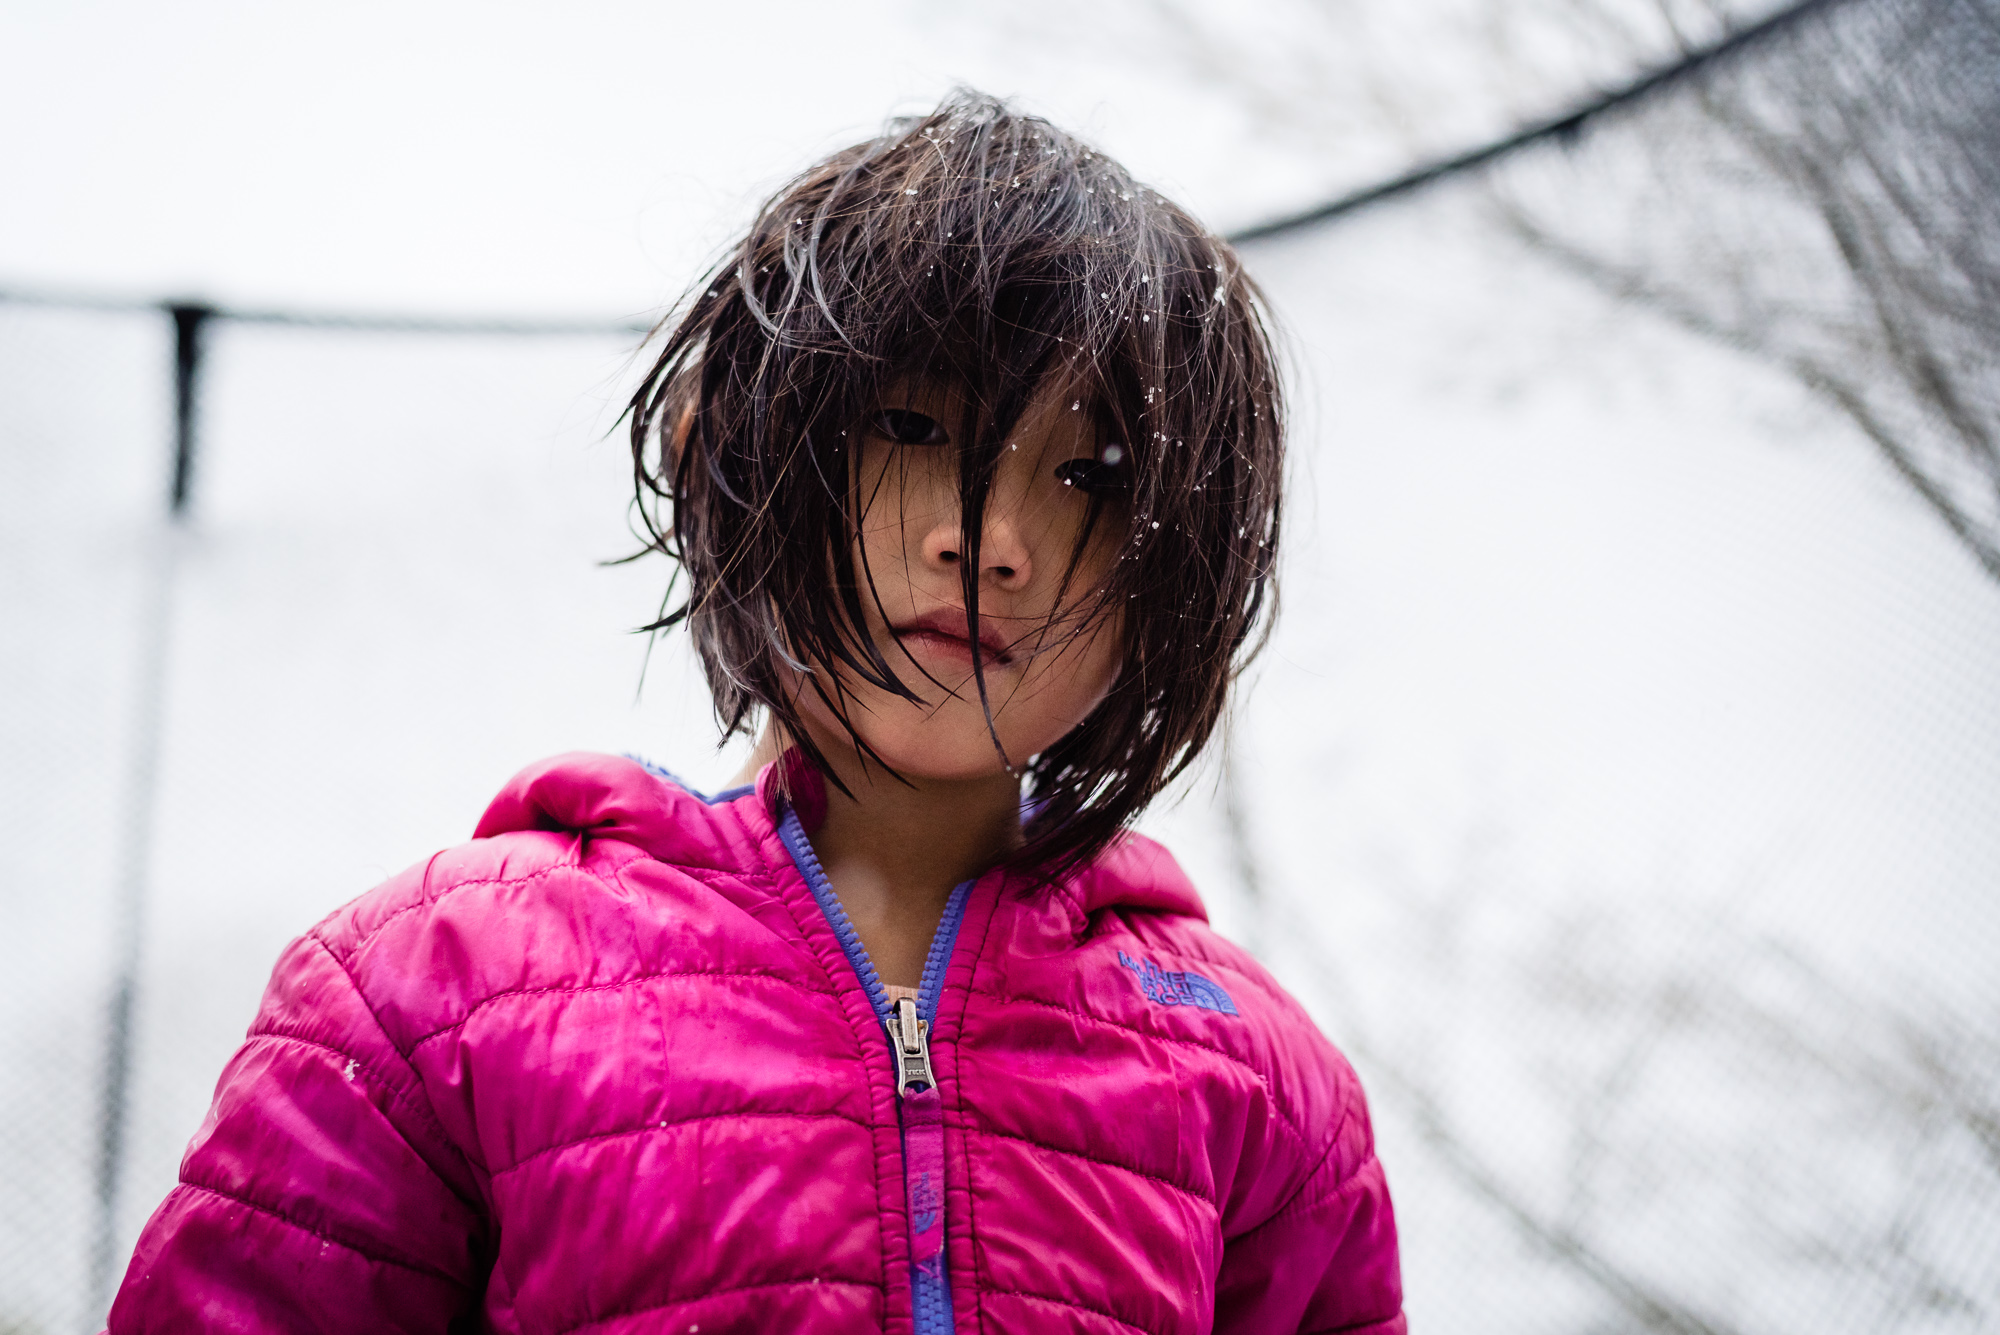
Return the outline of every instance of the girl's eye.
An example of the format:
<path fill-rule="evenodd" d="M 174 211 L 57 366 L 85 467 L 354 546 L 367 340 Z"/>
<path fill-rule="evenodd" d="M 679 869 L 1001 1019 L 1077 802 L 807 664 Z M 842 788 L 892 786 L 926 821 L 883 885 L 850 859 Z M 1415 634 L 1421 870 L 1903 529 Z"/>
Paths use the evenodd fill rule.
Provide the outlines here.
<path fill-rule="evenodd" d="M 879 412 L 874 419 L 874 430 L 885 439 L 902 445 L 937 445 L 949 443 L 949 438 L 941 424 L 926 414 L 906 409 L 887 409 Z"/>
<path fill-rule="evenodd" d="M 1055 477 L 1059 483 L 1091 495 L 1103 495 L 1122 490 L 1128 485 L 1125 471 L 1119 463 L 1102 458 L 1079 458 L 1066 461 L 1055 468 Z"/>

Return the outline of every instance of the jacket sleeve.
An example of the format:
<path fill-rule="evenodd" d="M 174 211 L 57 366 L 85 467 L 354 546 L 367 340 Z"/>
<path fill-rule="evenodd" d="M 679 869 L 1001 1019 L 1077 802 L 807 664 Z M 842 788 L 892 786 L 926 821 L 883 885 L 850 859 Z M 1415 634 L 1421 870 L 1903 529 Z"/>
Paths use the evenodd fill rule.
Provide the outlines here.
<path fill-rule="evenodd" d="M 1392 1206 L 1381 1164 L 1375 1155 L 1365 1106 L 1354 1088 L 1355 1105 L 1322 1160 L 1278 1210 L 1257 1226 L 1226 1242 L 1218 1281 L 1216 1331 L 1236 1335 L 1342 1332 L 1346 1335 L 1405 1335 L 1398 1247 Z"/>
<path fill-rule="evenodd" d="M 416 1074 L 371 1012 L 344 964 L 316 934 L 295 941 L 279 962 L 255 1024 L 221 1077 L 210 1111 L 182 1161 L 180 1181 L 147 1223 L 109 1316 L 112 1332 L 442 1332 L 477 1305 L 485 1283 L 486 1230 L 478 1174 L 441 1128 Z"/>

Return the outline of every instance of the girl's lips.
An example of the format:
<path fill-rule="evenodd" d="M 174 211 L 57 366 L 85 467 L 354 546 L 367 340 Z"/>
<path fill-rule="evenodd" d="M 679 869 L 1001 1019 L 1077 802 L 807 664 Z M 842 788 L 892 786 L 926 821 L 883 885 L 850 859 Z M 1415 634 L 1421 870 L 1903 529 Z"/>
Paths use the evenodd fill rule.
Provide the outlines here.
<path fill-rule="evenodd" d="M 898 642 L 910 651 L 926 651 L 939 658 L 970 668 L 974 661 L 971 644 L 961 637 L 949 636 L 926 630 L 898 633 Z"/>
<path fill-rule="evenodd" d="M 910 647 L 922 647 L 970 666 L 974 660 L 973 644 L 965 636 L 966 624 L 963 611 L 939 611 L 922 616 L 892 628 L 892 633 L 900 643 Z M 980 656 L 988 666 L 1003 666 L 1012 662 L 1005 642 L 996 629 L 982 618 L 978 626 Z"/>

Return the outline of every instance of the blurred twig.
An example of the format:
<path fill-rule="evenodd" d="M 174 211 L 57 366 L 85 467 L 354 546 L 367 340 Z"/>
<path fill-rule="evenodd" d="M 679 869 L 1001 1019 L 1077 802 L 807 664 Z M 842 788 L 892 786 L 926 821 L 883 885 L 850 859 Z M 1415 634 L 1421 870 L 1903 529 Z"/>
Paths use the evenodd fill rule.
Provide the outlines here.
<path fill-rule="evenodd" d="M 1621 895 L 1592 896 L 1567 912 L 1496 901 L 1518 944 L 1427 960 L 1436 905 L 1469 906 L 1455 872 L 1440 893 L 1397 883 L 1389 897 L 1408 914 L 1409 948 L 1396 956 L 1403 972 L 1395 997 L 1374 999 L 1387 1027 L 1371 1025 L 1369 1008 L 1283 881 L 1271 875 L 1247 820 L 1226 818 L 1231 863 L 1258 880 L 1265 938 L 1299 981 L 1334 1006 L 1339 1041 L 1455 1183 L 1565 1273 L 1586 1283 L 1640 1329 L 1689 1335 L 1746 1329 L 1709 1309 L 1714 1288 L 1684 1270 L 1649 1264 L 1631 1241 L 1699 1219 L 1757 1250 L 1728 1263 L 1767 1270 L 1804 1265 L 1824 1281 L 1845 1283 L 1862 1329 L 1868 1312 L 1943 1314 L 1978 1323 L 1994 1296 L 1966 1266 L 1956 1233 L 1933 1218 L 1944 1190 L 1962 1226 L 1987 1227 L 2000 1207 L 2000 1040 L 1933 1003 L 1859 996 L 1812 959 L 1708 912 L 1694 935 L 1677 941 L 1657 923 L 1635 922 Z M 1553 1208 L 1538 1201 L 1548 1185 L 1472 1134 L 1466 1110 L 1484 1119 L 1499 1111 L 1489 1093 L 1464 1091 L 1465 1073 L 1426 1042 L 1426 1027 L 1455 1012 L 1492 1021 L 1504 1003 L 1505 1029 L 1552 1045 L 1572 1079 L 1550 1074 L 1554 1119 L 1570 1143 L 1567 1202 Z M 1534 1062 L 1534 1039 L 1510 1054 L 1517 1077 Z M 1718 1189 L 1737 1204 L 1733 1217 L 1714 1213 Z M 1670 1195 L 1650 1202 L 1638 1186 L 1652 1179 Z M 1663 1106 L 1668 1090 L 1700 1102 Z M 1894 1162 L 1894 1178 L 1872 1176 Z"/>
<path fill-rule="evenodd" d="M 1390 1054 L 1389 1045 L 1373 1041 L 1359 1012 L 1350 1004 L 1343 1007 L 1342 1046 L 1371 1072 L 1408 1114 L 1425 1141 L 1458 1183 L 1505 1218 L 1520 1236 L 1598 1290 L 1644 1329 L 1666 1335 L 1732 1335 L 1735 1328 L 1702 1314 L 1617 1264 L 1584 1235 L 1546 1216 L 1510 1186 L 1461 1133 L 1430 1083 Z M 1251 900 L 1263 914 L 1257 930 L 1260 938 L 1284 940 L 1286 952 L 1300 956 L 1304 972 L 1332 996 L 1341 995 L 1339 965 L 1319 952 L 1316 935 L 1304 922 L 1294 921 L 1288 900 L 1271 895 L 1252 829 L 1244 815 L 1234 755 L 1225 754 L 1222 791 L 1240 795 L 1225 805 L 1225 828 L 1231 863 L 1246 884 L 1259 887 Z"/>
<path fill-rule="evenodd" d="M 1501 224 L 1532 250 L 1608 294 L 1782 369 L 1850 421 L 1991 578 L 2000 580 L 2000 232 L 1994 208 L 2000 192 L 2000 8 L 1994 0 L 1921 0 L 1842 10 L 1837 19 L 1794 33 L 1750 70 L 1705 81 L 1686 104 L 1695 117 L 1664 132 L 1630 137 L 1630 151 L 1653 155 L 1661 187 L 1601 216 L 1578 218 L 1573 197 L 1589 189 L 1581 167 L 1558 176 L 1553 197 L 1533 181 L 1494 200 Z M 1732 197 L 1756 202 L 1756 224 L 1721 227 L 1710 215 Z"/>

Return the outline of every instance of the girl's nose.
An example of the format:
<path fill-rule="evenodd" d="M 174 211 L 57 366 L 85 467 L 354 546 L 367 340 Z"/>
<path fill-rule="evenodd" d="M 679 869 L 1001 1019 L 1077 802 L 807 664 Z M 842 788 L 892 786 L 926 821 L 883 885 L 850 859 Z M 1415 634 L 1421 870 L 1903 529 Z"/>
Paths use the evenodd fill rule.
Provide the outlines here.
<path fill-rule="evenodd" d="M 979 552 L 979 572 L 981 585 L 1013 590 L 1024 588 L 1031 574 L 1031 558 L 1015 515 L 995 503 L 995 498 L 989 504 L 984 519 Z M 967 553 L 962 528 L 957 515 L 953 514 L 949 520 L 936 525 L 924 536 L 923 555 L 927 564 L 955 571 Z"/>

